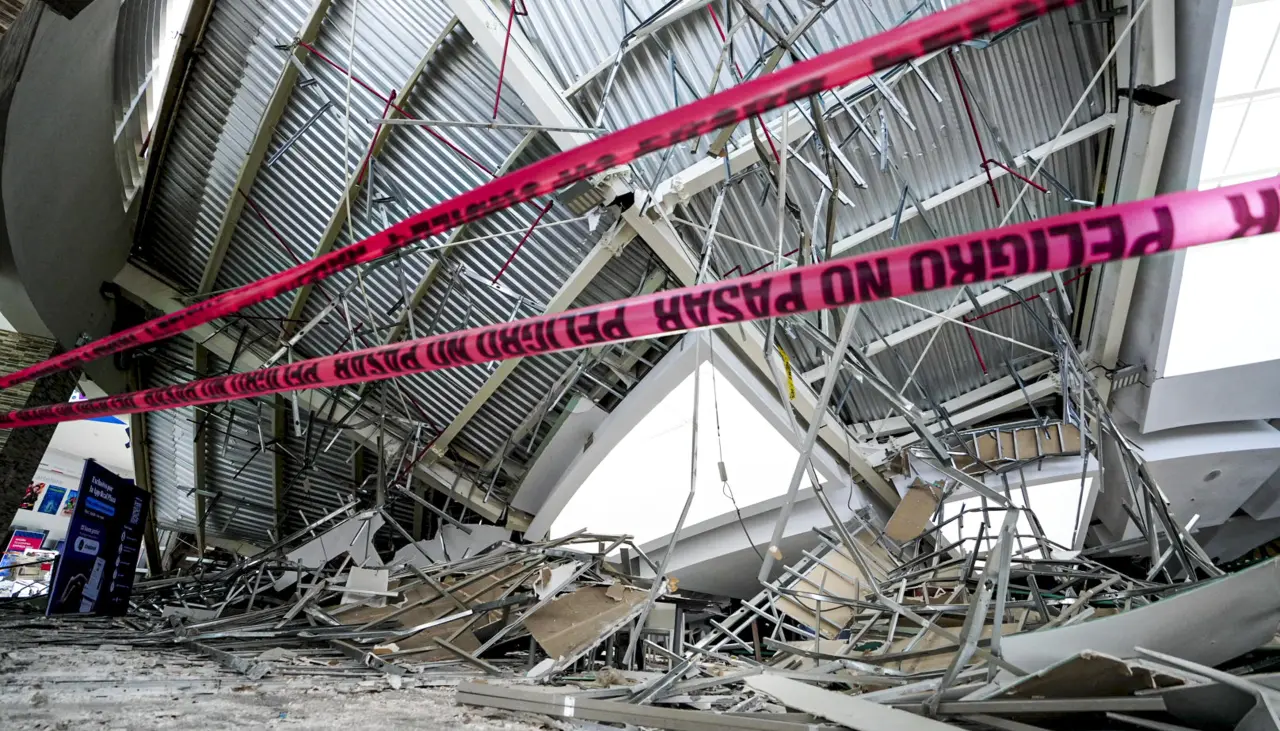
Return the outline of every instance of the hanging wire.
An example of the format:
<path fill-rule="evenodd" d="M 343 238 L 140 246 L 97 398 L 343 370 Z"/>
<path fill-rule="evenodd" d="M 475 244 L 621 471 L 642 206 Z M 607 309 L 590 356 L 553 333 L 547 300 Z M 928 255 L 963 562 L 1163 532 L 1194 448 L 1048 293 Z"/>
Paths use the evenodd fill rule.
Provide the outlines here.
<path fill-rule="evenodd" d="M 738 523 L 747 539 L 749 545 L 763 563 L 765 558 L 753 541 L 747 528 L 728 479 L 723 450 L 723 445 L 714 354 L 714 335 L 710 339 L 710 355 L 712 388 L 715 425 L 722 493 L 729 499 L 734 509 Z"/>

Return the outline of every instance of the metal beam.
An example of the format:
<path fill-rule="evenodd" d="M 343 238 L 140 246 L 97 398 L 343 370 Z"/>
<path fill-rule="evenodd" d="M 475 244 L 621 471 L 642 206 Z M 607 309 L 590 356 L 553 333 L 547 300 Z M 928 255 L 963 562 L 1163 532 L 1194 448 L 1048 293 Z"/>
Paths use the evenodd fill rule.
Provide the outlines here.
<path fill-rule="evenodd" d="M 568 99 L 589 84 L 601 74 L 612 67 L 616 60 L 641 44 L 653 37 L 656 32 L 693 12 L 707 6 L 706 0 L 681 0 L 660 18 L 654 21 L 631 37 L 617 53 L 604 59 L 590 70 L 584 73 L 569 87 L 563 91 L 563 96 Z"/>
<path fill-rule="evenodd" d="M 284 502 L 286 483 L 286 456 L 283 447 L 287 432 L 288 414 L 284 397 L 277 393 L 273 398 L 271 420 L 271 438 L 276 447 L 271 452 L 271 464 L 273 480 L 273 490 L 275 513 L 275 539 L 282 535 L 281 531 L 286 520 Z"/>
<path fill-rule="evenodd" d="M 296 46 L 288 52 L 290 57 L 285 60 L 281 74 L 270 96 L 232 190 L 213 242 L 213 246 L 197 289 L 197 295 L 209 294 L 213 289 L 245 205 L 245 197 L 252 188 L 263 163 L 277 126 L 284 113 L 299 76 L 299 67 L 306 49 Z M 332 0 L 315 0 L 315 4 L 299 32 L 298 41 L 314 43 Z"/>
<path fill-rule="evenodd" d="M 551 83 L 551 75 L 546 71 L 549 67 L 525 37 L 518 26 L 511 28 L 509 44 L 507 40 L 507 8 L 497 0 L 448 0 L 449 6 L 496 68 L 503 68 L 503 84 L 516 92 L 536 121 L 549 126 L 563 129 L 588 127 L 568 103 L 561 91 Z M 591 140 L 592 136 L 579 132 L 553 131 L 547 133 L 560 149 L 570 149 Z"/>
<path fill-rule="evenodd" d="M 520 96 L 538 121 L 549 126 L 564 128 L 581 128 L 587 126 L 549 82 L 545 67 L 517 29 L 513 27 L 505 65 L 505 83 Z M 666 219 L 654 220 L 634 206 L 623 212 L 623 218 L 658 256 L 681 285 L 693 285 L 697 277 L 697 263 L 678 234 Z M 449 4 L 496 67 L 501 65 L 506 38 L 505 18 L 495 0 L 449 0 Z M 763 333 L 755 325 L 728 330 L 736 343 L 756 369 L 768 380 L 770 371 L 769 358 L 778 356 L 766 351 Z M 899 500 L 896 490 L 859 454 L 853 454 L 854 468 L 881 498 L 894 505 Z M 826 419 L 818 436 L 839 454 L 845 454 L 852 436 L 833 419 Z M 793 403 L 800 417 L 806 421 L 823 416 L 815 413 L 817 394 L 805 384 L 797 383 L 797 397 Z M 586 135 L 569 132 L 549 132 L 550 137 L 564 150 L 589 140 Z M 606 200 L 633 192 L 630 187 L 614 178 L 606 182 Z M 723 178 L 723 161 L 714 161 L 717 181 Z"/>
<path fill-rule="evenodd" d="M 1062 150 L 1076 143 L 1089 139 L 1114 127 L 1116 123 L 1116 115 L 1108 113 L 1069 131 L 1056 141 L 1043 144 L 1015 157 L 1011 165 L 1016 169 L 1033 166 L 1044 157 Z M 836 242 L 833 248 L 834 256 L 841 256 L 867 240 L 891 231 L 894 225 L 894 217 L 888 217 L 846 238 Z M 987 184 L 988 173 L 984 172 L 926 199 L 922 204 L 925 212 Z M 920 215 L 920 210 L 914 206 L 907 206 L 902 213 L 901 222 L 906 222 Z M 989 175 L 993 181 L 1009 173 L 999 166 L 990 166 Z"/>
<path fill-rule="evenodd" d="M 855 447 L 850 454 L 849 445 L 858 443 L 856 437 L 826 413 L 816 414 L 818 395 L 806 382 L 796 380 L 796 395 L 790 405 L 795 408 L 797 415 L 808 423 L 817 417 L 826 419 L 817 436 L 836 454 L 846 456 L 851 460 L 853 469 L 860 475 L 878 496 L 890 505 L 896 504 L 899 499 L 897 492 L 875 469 L 869 460 Z M 633 207 L 623 215 L 679 282 L 686 286 L 694 283 L 697 273 L 697 263 L 673 227 L 664 219 L 654 221 Z M 750 323 L 724 328 L 721 333 L 738 348 L 744 357 L 767 381 L 771 382 L 769 358 L 779 358 L 776 352 L 767 351 L 765 335 L 759 327 Z M 780 361 L 775 367 L 783 368 Z"/>
<path fill-rule="evenodd" d="M 951 320 L 957 320 L 975 311 L 975 302 L 984 307 L 1012 296 L 1010 290 L 1020 293 L 1052 278 L 1052 273 L 1038 273 L 1017 278 L 1006 283 L 1005 287 L 988 290 L 970 299 L 963 300 L 954 306 L 906 327 L 888 334 L 884 337 L 868 344 L 863 354 L 870 357 L 946 324 Z M 811 383 L 821 379 L 826 365 L 803 372 L 800 377 L 805 381 Z"/>
<path fill-rule="evenodd" d="M 383 150 L 394 125 L 379 125 L 365 162 L 348 179 L 344 194 L 339 198 L 332 215 L 317 245 L 313 258 L 324 256 L 333 249 L 347 222 L 349 208 L 358 197 L 363 188 L 366 171 Z M 425 70 L 437 52 L 458 25 L 458 20 L 455 16 L 450 20 L 428 48 L 420 61 L 398 92 L 395 98 L 396 105 L 402 107 L 419 82 Z M 292 324 L 300 320 L 312 290 L 312 285 L 306 285 L 297 291 L 286 322 L 285 337 L 292 330 Z M 387 111 L 387 118 L 397 119 L 402 115 L 393 105 Z"/>
<path fill-rule="evenodd" d="M 154 575 L 162 571 L 162 557 L 159 546 L 156 524 L 156 509 L 152 480 L 149 440 L 146 415 L 141 413 L 129 414 L 129 438 L 134 467 L 135 480 L 138 487 L 152 496 L 152 503 L 145 526 L 144 543 L 148 564 L 148 575 Z M 141 381 L 136 365 L 130 376 L 130 390 L 141 390 Z"/>
<path fill-rule="evenodd" d="M 1018 387 L 1018 382 L 1011 376 L 1004 377 L 947 401 L 941 405 L 948 415 L 953 415 L 962 410 L 973 408 L 981 408 L 981 404 Z M 867 427 L 874 433 L 889 434 L 911 430 L 911 426 L 904 417 L 897 416 L 886 419 L 867 423 Z M 1046 359 L 1018 371 L 1018 377 L 1025 383 L 1034 381 L 1055 369 L 1056 365 L 1052 359 Z M 935 420 L 938 416 L 934 411 L 924 411 L 923 415 L 926 421 Z"/>
<path fill-rule="evenodd" d="M 620 252 L 635 236 L 635 230 L 624 224 L 596 244 L 548 303 L 544 314 L 551 315 L 567 310 L 608 262 Z M 443 457 L 451 443 L 521 363 L 524 358 L 514 358 L 500 362 L 498 366 L 446 428 L 435 439 L 427 459 L 433 462 Z"/>
<path fill-rule="evenodd" d="M 414 469 L 415 478 L 448 495 L 479 515 L 491 520 L 501 520 L 507 507 L 498 500 L 485 501 L 485 488 L 441 465 L 426 466 L 420 463 Z M 131 265 L 126 265 L 116 277 L 114 282 L 164 313 L 171 313 L 186 306 L 175 290 L 157 279 Z M 188 331 L 187 335 L 218 357 L 229 360 L 236 351 L 236 340 L 220 332 L 211 325 L 202 325 Z M 321 390 L 295 392 L 299 408 L 315 412 L 328 410 L 327 398 Z M 346 429 L 348 436 L 360 444 L 376 449 L 378 442 L 377 425 Z M 262 367 L 268 359 L 252 349 L 246 348 L 239 354 L 236 371 L 244 371 Z M 398 453 L 401 445 L 397 439 L 389 438 L 384 443 L 389 455 Z M 339 404 L 332 418 L 340 421 L 346 416 L 347 410 Z M 509 525 L 513 520 L 518 524 L 526 520 L 524 515 L 508 516 Z"/>
<path fill-rule="evenodd" d="M 470 231 L 471 224 L 464 224 L 452 230 L 444 246 L 436 253 L 436 257 L 429 266 L 427 271 L 404 307 L 405 317 L 391 329 L 385 342 L 389 344 L 400 339 L 409 327 L 409 320 L 413 312 L 426 296 L 439 277 L 453 250 L 453 244 L 464 239 Z M 501 175 L 507 172 L 532 141 L 535 135 L 531 133 L 524 136 L 521 141 L 508 155 L 496 172 Z"/>
<path fill-rule="evenodd" d="M 658 184 L 653 191 L 653 199 L 670 211 L 678 204 L 686 202 L 723 181 L 725 177 L 725 157 L 706 157 Z M 876 88 L 876 82 L 867 77 L 821 95 L 827 109 L 838 107 L 841 103 L 870 92 Z M 736 175 L 760 162 L 758 151 L 752 143 L 738 145 L 727 153 L 729 175 Z M 807 113 L 792 106 L 767 125 L 769 133 L 775 140 L 780 139 L 783 124 L 808 130 Z M 916 65 L 921 65 L 943 52 L 934 51 L 917 60 Z"/>
<path fill-rule="evenodd" d="M 1133 104 L 1133 119 L 1123 119 L 1113 135 L 1106 187 L 1107 202 L 1126 202 L 1155 196 L 1177 101 L 1155 107 Z M 1094 279 L 1084 307 L 1089 359 L 1109 369 L 1114 369 L 1117 365 L 1140 263 L 1136 260 L 1103 264 Z M 1099 379 L 1100 396 L 1106 399 L 1110 390 L 1110 379 Z"/>
<path fill-rule="evenodd" d="M 1039 381 L 1027 385 L 1025 389 L 1019 389 L 966 410 L 951 415 L 950 424 L 956 428 L 960 428 L 973 425 L 1007 412 L 1023 407 L 1030 401 L 1034 401 L 1060 393 L 1061 389 L 1061 382 L 1057 373 L 1051 373 Z M 899 450 L 921 441 L 919 434 L 913 433 L 902 438 L 893 440 L 893 447 Z M 940 433 L 950 427 L 940 423 L 936 423 L 928 427 L 929 431 L 935 434 Z"/>
<path fill-rule="evenodd" d="M 211 428 L 208 422 L 213 407 L 195 407 L 193 461 L 195 532 L 198 555 L 198 561 L 203 561 L 206 548 L 206 511 L 208 436 Z M 208 357 L 210 353 L 202 344 L 196 343 L 194 347 L 193 360 L 196 378 L 205 378 L 209 373 Z"/>

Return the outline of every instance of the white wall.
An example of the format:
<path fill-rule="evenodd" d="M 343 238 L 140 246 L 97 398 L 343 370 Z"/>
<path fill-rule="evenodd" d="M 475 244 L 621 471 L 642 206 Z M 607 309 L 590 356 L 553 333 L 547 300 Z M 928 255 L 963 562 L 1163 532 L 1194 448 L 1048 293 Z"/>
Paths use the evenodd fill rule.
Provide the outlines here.
<path fill-rule="evenodd" d="M 33 482 L 64 487 L 68 493 L 78 490 L 85 460 L 91 458 L 121 476 L 132 479 L 134 474 L 125 425 L 92 421 L 60 423 L 33 478 Z M 44 493 L 37 498 L 34 510 L 18 510 L 13 519 L 13 527 L 48 531 L 47 543 L 52 546 L 66 535 L 70 517 L 63 514 L 61 508 L 54 514 L 39 513 L 38 509 Z"/>

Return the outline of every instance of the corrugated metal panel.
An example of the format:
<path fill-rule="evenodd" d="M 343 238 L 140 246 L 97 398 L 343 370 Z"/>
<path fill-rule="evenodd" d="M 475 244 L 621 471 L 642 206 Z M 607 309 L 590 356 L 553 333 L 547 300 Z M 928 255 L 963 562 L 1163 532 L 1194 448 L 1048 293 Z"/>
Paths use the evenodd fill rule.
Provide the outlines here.
<path fill-rule="evenodd" d="M 193 408 L 148 412 L 144 417 L 147 421 L 154 501 L 158 524 L 161 528 L 190 533 L 196 528 L 194 497 L 188 494 L 194 489 L 194 443 Z M 153 366 L 146 385 L 153 387 L 189 382 L 195 376 L 190 341 L 184 337 L 160 343 L 155 349 Z"/>
<path fill-rule="evenodd" d="M 300 529 L 323 516 L 349 503 L 354 497 L 353 468 L 350 462 L 355 445 L 344 435 L 331 444 L 333 432 L 316 425 L 308 437 L 306 430 L 299 436 L 291 422 L 286 431 L 284 446 L 286 451 L 285 512 L 285 532 L 290 533 Z"/>
<path fill-rule="evenodd" d="M 170 141 L 139 257 L 188 292 L 195 290 L 252 135 L 288 54 L 284 49 L 311 8 L 310 0 L 219 0 Z M 275 273 L 311 256 L 326 224 L 338 208 L 346 174 L 360 165 L 385 104 L 358 86 L 352 89 L 350 133 L 347 128 L 347 75 L 308 55 L 306 81 L 295 90 L 270 143 L 277 160 L 258 175 L 215 288 L 232 287 Z M 495 287 L 492 283 L 542 206 L 530 202 L 473 225 L 465 238 L 485 238 L 453 249 L 442 272 L 414 313 L 419 336 L 539 314 L 592 246 L 587 227 L 560 203 L 553 206 Z M 1094 27 L 1074 27 L 1060 14 L 1039 21 L 985 50 L 964 49 L 957 59 L 984 120 L 979 121 L 991 156 L 1020 152 L 1050 139 L 1101 55 Z M 892 86 L 918 129 L 912 131 L 885 105 L 893 158 L 918 197 L 925 198 L 980 173 L 978 153 L 949 66 L 941 57 L 921 67 L 944 101 L 937 103 L 914 74 L 899 74 Z M 364 0 L 359 4 L 354 60 L 350 51 L 351 3 L 335 2 L 315 43 L 318 50 L 383 94 L 401 86 L 450 17 L 442 0 Z M 351 205 L 351 230 L 341 233 L 339 247 L 487 181 L 490 175 L 418 128 L 396 128 L 373 168 L 371 190 Z M 699 8 L 629 53 L 620 68 L 605 116 L 605 127 L 622 128 L 705 93 L 722 46 L 709 14 Z M 439 253 L 427 250 L 447 240 L 442 234 L 406 252 L 398 261 L 366 268 L 356 293 L 299 344 L 298 356 L 306 357 L 380 344 Z M 567 86 L 611 56 L 635 17 L 620 17 L 618 4 L 572 0 L 541 0 L 520 23 L 551 65 L 550 74 Z M 472 121 L 490 119 L 498 71 L 461 28 L 446 40 L 411 96 L 397 101 L 419 117 Z M 511 432 L 537 405 L 577 356 L 559 355 L 525 360 L 454 442 L 483 460 L 502 448 Z M 486 381 L 492 368 L 482 365 L 398 379 L 371 392 L 371 405 L 442 430 Z M 982 372 L 967 334 L 952 325 L 942 329 L 915 379 L 941 400 L 1003 375 L 1004 344 L 974 336 L 988 372 Z M 841 181 L 855 205 L 841 209 L 836 236 L 844 237 L 893 214 L 902 188 L 842 113 L 830 124 L 845 153 L 871 186 L 863 191 Z M 341 439 L 288 495 L 290 525 L 350 496 L 350 444 Z M 775 205 L 759 178 L 750 175 L 730 191 L 721 231 L 771 250 L 776 230 Z M 641 240 L 608 264 L 575 304 L 581 305 L 629 296 L 657 263 Z M 878 31 L 866 2 L 835 4 L 799 44 L 808 56 Z M 213 463 L 214 480 L 245 503 L 259 504 L 269 475 L 247 438 Z M 999 223 L 987 189 L 980 189 L 928 212 L 938 235 L 973 231 Z M 452 128 L 441 133 L 489 169 L 497 168 L 524 136 L 520 131 Z M 1054 156 L 1046 168 L 1084 198 L 1090 198 L 1096 151 L 1091 141 Z M 865 307 L 857 336 L 862 343 L 920 320 L 925 315 L 893 302 Z M 1046 340 L 1025 308 L 1014 308 L 982 320 L 980 325 L 1043 348 Z M 702 156 L 687 144 L 635 164 L 640 184 L 674 174 Z M 875 358 L 888 380 L 900 384 L 928 343 L 925 336 Z M 289 294 L 254 308 L 247 324 L 270 343 L 293 298 Z M 317 287 L 301 317 L 315 318 L 335 295 L 357 282 L 355 272 L 343 272 Z M 724 243 L 716 266 L 746 270 L 770 260 L 766 254 Z M 813 177 L 797 170 L 788 182 L 809 222 L 821 189 Z M 897 242 L 881 235 L 856 250 L 873 251 L 931 237 L 923 220 L 906 223 Z M 752 26 L 735 39 L 735 56 L 745 70 L 768 44 Z M 594 118 L 607 73 L 600 75 L 571 100 L 586 119 Z M 774 1 L 770 17 L 786 29 L 813 7 L 800 0 Z M 878 418 L 886 408 L 879 396 L 857 385 L 850 394 L 860 418 Z M 499 122 L 534 123 L 515 92 L 506 89 Z M 817 347 L 782 330 L 802 369 L 821 363 Z M 262 518 L 244 506 L 245 516 L 214 513 L 244 535 L 264 530 Z M 707 191 L 676 214 L 704 223 L 715 195 Z M 538 135 L 514 166 L 519 167 L 556 151 L 547 137 Z M 906 5 L 872 0 L 871 7 L 884 22 L 897 22 Z M 1038 216 L 1061 211 L 1058 196 L 1030 196 Z M 912 298 L 926 308 L 946 307 L 955 293 L 934 293 Z M 181 454 L 174 445 L 164 480 L 178 488 Z M 1075 122 L 1081 123 L 1106 111 L 1097 92 Z M 634 11 L 645 17 L 662 6 L 662 0 L 634 0 Z M 303 448 L 291 431 L 286 443 L 291 471 Z M 1007 177 L 997 183 L 1003 202 L 1016 196 L 1015 181 Z M 258 418 L 255 405 L 237 406 L 246 425 Z M 859 106 L 878 125 L 874 100 Z M 685 230 L 687 241 L 697 250 L 703 235 Z M 798 152 L 816 161 L 811 143 Z M 335 104 L 307 126 L 318 109 Z M 725 68 L 718 83 L 733 83 Z"/>
<path fill-rule="evenodd" d="M 281 67 L 281 53 L 271 45 L 291 39 L 300 26 L 296 23 L 286 30 L 286 25 L 310 4 L 302 0 L 218 0 L 202 42 L 202 56 L 193 66 L 167 149 L 163 169 L 149 213 L 139 257 L 170 277 L 184 291 L 195 292 L 223 215 L 233 193 L 234 184 Z"/>
<path fill-rule="evenodd" d="M 528 358 L 521 362 L 505 383 L 473 418 L 455 442 L 476 454 L 488 456 L 503 448 L 507 438 L 527 416 L 544 402 L 550 387 L 570 366 L 577 357 L 577 353 L 560 353 Z M 578 307 L 615 300 L 634 295 L 657 263 L 644 243 L 637 239 L 610 260 L 572 305 Z"/>

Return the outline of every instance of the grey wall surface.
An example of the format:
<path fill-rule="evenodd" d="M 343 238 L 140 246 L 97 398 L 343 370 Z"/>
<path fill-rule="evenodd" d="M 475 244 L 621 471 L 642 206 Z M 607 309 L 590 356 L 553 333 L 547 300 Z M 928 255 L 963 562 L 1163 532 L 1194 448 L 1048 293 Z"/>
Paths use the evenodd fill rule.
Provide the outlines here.
<path fill-rule="evenodd" d="M 5 142 L 7 129 L 3 121 L 8 119 L 14 92 L 24 67 L 44 9 L 43 3 L 33 2 L 26 4 L 9 30 L 0 40 L 0 148 Z M 52 334 L 43 324 L 21 281 L 8 235 L 4 207 L 0 200 L 0 312 L 20 332 L 52 338 Z"/>
<path fill-rule="evenodd" d="M 1161 92 L 1180 101 L 1174 113 L 1157 192 L 1163 194 L 1195 188 L 1198 184 L 1232 0 L 1175 0 L 1176 18 L 1176 79 L 1158 88 Z M 1147 383 L 1161 376 L 1176 307 L 1184 254 L 1177 252 L 1143 259 L 1140 265 L 1120 353 L 1121 360 L 1128 364 L 1142 364 L 1148 368 Z M 1146 412 L 1153 393 L 1141 387 L 1133 387 L 1117 394 L 1115 406 L 1146 429 Z M 1183 424 L 1195 421 L 1175 420 Z"/>
<path fill-rule="evenodd" d="M 101 283 L 111 281 L 127 260 L 132 237 L 123 203 L 123 190 L 114 154 L 113 69 L 118 3 L 93 3 L 71 21 L 53 13 L 43 13 L 9 108 L 0 185 L 13 264 L 19 281 L 44 326 L 65 347 L 72 347 L 83 332 L 95 338 L 109 334 L 114 317 L 112 305 L 99 294 Z M 89 367 L 89 375 L 107 391 L 123 390 L 125 377 L 107 361 Z"/>
<path fill-rule="evenodd" d="M 26 488 L 32 480 L 52 438 L 56 425 L 0 431 L 0 533 L 7 529 L 16 512 Z M 47 377 L 30 384 L 0 391 L 0 409 L 6 411 L 67 402 L 79 378 L 79 370 L 72 370 Z M 0 330 L 0 372 L 9 373 L 41 361 L 58 352 L 53 340 Z"/>

